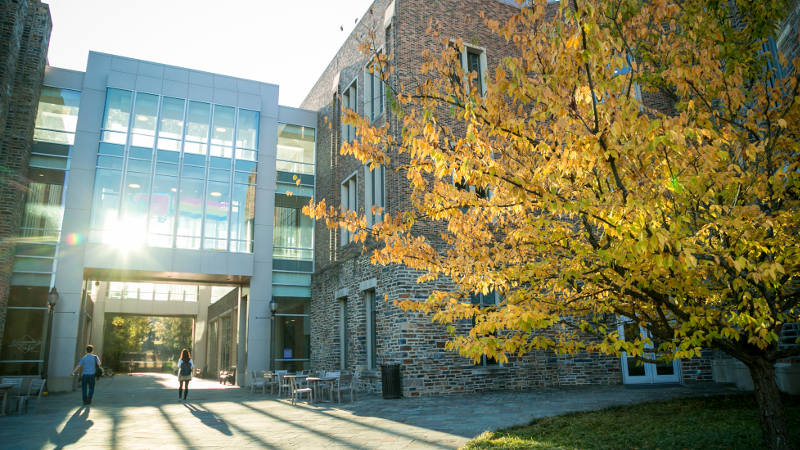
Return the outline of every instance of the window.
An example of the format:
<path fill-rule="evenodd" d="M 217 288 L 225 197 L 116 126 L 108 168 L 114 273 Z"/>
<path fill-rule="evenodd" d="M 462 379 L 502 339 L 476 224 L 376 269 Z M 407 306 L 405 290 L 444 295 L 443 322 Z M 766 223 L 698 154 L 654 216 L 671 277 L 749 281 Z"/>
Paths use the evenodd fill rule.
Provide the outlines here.
<path fill-rule="evenodd" d="M 384 95 L 385 86 L 383 80 L 381 79 L 379 69 L 371 67 L 375 60 L 374 57 L 364 69 L 364 101 L 365 115 L 370 121 L 374 121 L 384 113 L 385 93 Z M 371 69 L 375 73 L 370 73 Z"/>
<path fill-rule="evenodd" d="M 197 301 L 199 289 L 197 285 L 177 285 L 159 284 L 139 282 L 108 282 L 106 286 L 106 299 L 113 299 L 149 300 L 164 301 Z"/>
<path fill-rule="evenodd" d="M 341 195 L 340 199 L 341 209 L 344 211 L 357 211 L 357 173 L 355 173 L 341 184 Z M 348 245 L 353 234 L 348 229 L 343 227 L 341 230 L 341 246 Z"/>
<path fill-rule="evenodd" d="M 475 87 L 480 95 L 485 94 L 485 85 L 484 78 L 487 68 L 487 63 L 485 51 L 479 47 L 466 46 L 465 52 L 461 53 L 461 61 L 464 72 L 467 75 L 475 73 L 473 81 Z"/>
<path fill-rule="evenodd" d="M 357 81 L 354 80 L 342 93 L 341 107 L 340 114 L 344 114 L 344 107 L 356 111 L 357 111 Z M 342 121 L 342 142 L 350 142 L 356 137 L 355 128 L 351 125 L 346 124 Z"/>
<path fill-rule="evenodd" d="M 211 290 L 211 294 L 210 303 L 214 303 L 229 293 L 237 288 L 233 286 L 212 286 Z"/>
<path fill-rule="evenodd" d="M 221 327 L 221 338 L 220 349 L 221 353 L 220 358 L 220 362 L 222 370 L 228 370 L 231 364 L 231 344 L 232 338 L 231 315 L 230 313 L 220 319 Z"/>
<path fill-rule="evenodd" d="M 153 247 L 211 250 L 252 253 L 254 236 L 253 229 L 259 113 L 238 108 L 118 89 L 108 89 L 101 141 L 99 147 L 89 235 L 89 242 L 116 244 L 123 243 L 129 247 L 146 243 Z"/>
<path fill-rule="evenodd" d="M 277 169 L 279 171 L 301 174 L 314 174 L 315 150 L 315 128 L 286 124 L 278 124 Z"/>
<path fill-rule="evenodd" d="M 41 92 L 35 125 L 34 140 L 42 142 L 50 142 L 69 145 L 73 145 L 77 123 L 81 92 L 44 86 Z"/>
<path fill-rule="evenodd" d="M 290 196 L 282 194 L 275 194 L 275 209 L 273 231 L 273 257 L 281 259 L 302 260 L 313 260 L 313 236 L 314 230 L 313 219 L 302 213 L 302 207 L 309 203 L 310 197 Z"/>
<path fill-rule="evenodd" d="M 376 294 L 374 290 L 365 291 L 366 320 L 367 324 L 367 328 L 366 332 L 367 336 L 367 370 L 375 370 L 377 367 L 377 344 L 376 319 L 377 315 L 376 306 Z"/>
<path fill-rule="evenodd" d="M 340 353 L 340 368 L 343 370 L 347 370 L 348 364 L 347 339 L 348 334 L 347 331 L 347 298 L 340 298 L 338 302 L 339 304 L 339 331 Z"/>
<path fill-rule="evenodd" d="M 371 170 L 368 163 L 365 167 L 365 208 L 367 224 L 369 226 L 378 223 L 382 220 L 383 212 L 378 210 L 385 208 L 385 171 L 384 166 L 378 166 Z M 376 209 L 375 214 L 371 213 L 374 205 Z"/>
<path fill-rule="evenodd" d="M 488 294 L 476 293 L 470 295 L 470 300 L 472 304 L 478 306 L 480 309 L 494 307 L 498 304 L 498 297 L 495 291 L 490 291 Z M 498 363 L 496 359 L 485 356 L 481 356 L 481 361 L 476 365 L 480 366 L 497 365 Z M 474 318 L 473 323 L 474 325 Z"/>

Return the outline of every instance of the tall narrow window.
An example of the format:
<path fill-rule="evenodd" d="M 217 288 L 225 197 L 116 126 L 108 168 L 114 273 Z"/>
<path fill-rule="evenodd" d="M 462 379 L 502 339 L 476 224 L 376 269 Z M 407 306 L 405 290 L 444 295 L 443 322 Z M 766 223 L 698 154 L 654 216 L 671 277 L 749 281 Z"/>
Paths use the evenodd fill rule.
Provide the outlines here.
<path fill-rule="evenodd" d="M 376 294 L 374 290 L 365 291 L 366 318 L 367 326 L 367 369 L 372 370 L 377 369 L 377 346 L 376 319 L 377 315 L 376 308 Z"/>
<path fill-rule="evenodd" d="M 357 82 L 353 80 L 353 83 L 342 92 L 341 110 L 339 114 L 344 114 L 344 107 L 356 111 L 357 111 Z M 349 142 L 355 139 L 355 126 L 345 124 L 342 120 L 342 142 Z"/>
<path fill-rule="evenodd" d="M 384 113 L 384 83 L 380 76 L 380 69 L 372 67 L 374 59 L 364 68 L 364 100 L 365 114 L 372 122 Z"/>
<path fill-rule="evenodd" d="M 368 227 L 382 220 L 383 213 L 382 209 L 385 208 L 385 171 L 384 166 L 378 166 L 371 170 L 368 163 L 365 167 L 365 210 Z M 373 206 L 375 207 L 375 213 L 372 212 Z"/>
<path fill-rule="evenodd" d="M 341 203 L 341 209 L 345 211 L 353 211 L 357 210 L 357 174 L 354 174 L 341 184 L 341 195 L 340 199 Z M 346 228 L 341 228 L 341 246 L 348 245 L 353 234 Z"/>
<path fill-rule="evenodd" d="M 484 76 L 487 70 L 487 61 L 485 51 L 480 48 L 468 46 L 463 54 L 461 54 L 461 62 L 465 75 L 468 77 L 472 76 L 474 85 L 480 95 L 484 95 L 485 91 Z"/>
<path fill-rule="evenodd" d="M 339 301 L 339 309 L 340 315 L 339 319 L 340 337 L 340 368 L 343 370 L 347 370 L 348 365 L 347 338 L 347 299 L 342 297 Z"/>
<path fill-rule="evenodd" d="M 471 295 L 471 303 L 482 309 L 486 308 L 495 307 L 497 304 L 498 298 L 495 291 L 490 291 L 487 295 L 479 292 Z M 498 361 L 492 357 L 488 357 L 484 355 L 481 360 L 477 365 L 480 366 L 497 365 Z"/>

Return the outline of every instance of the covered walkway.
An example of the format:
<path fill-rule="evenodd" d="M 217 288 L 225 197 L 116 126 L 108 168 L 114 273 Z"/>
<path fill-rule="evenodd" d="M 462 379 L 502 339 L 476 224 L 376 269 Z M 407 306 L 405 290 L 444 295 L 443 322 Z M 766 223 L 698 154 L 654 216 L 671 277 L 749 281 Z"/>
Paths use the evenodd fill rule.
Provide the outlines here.
<path fill-rule="evenodd" d="M 193 380 L 187 403 L 177 403 L 177 378 L 166 374 L 139 374 L 132 377 L 124 375 L 98 381 L 93 404 L 88 407 L 81 406 L 80 392 L 48 395 L 44 400 L 41 413 L 0 417 L 0 440 L 4 449 L 100 448 L 150 449 L 192 448 L 341 449 L 347 448 L 414 449 L 457 448 L 485 430 L 529 422 L 530 418 L 605 407 L 613 405 L 685 396 L 734 392 L 732 387 L 713 384 L 702 384 L 644 389 L 627 389 L 622 386 L 563 388 L 548 388 L 524 391 L 507 391 L 465 395 L 385 400 L 377 396 L 360 395 L 357 403 L 296 405 L 272 395 L 251 394 L 249 389 L 221 385 L 211 380 Z"/>

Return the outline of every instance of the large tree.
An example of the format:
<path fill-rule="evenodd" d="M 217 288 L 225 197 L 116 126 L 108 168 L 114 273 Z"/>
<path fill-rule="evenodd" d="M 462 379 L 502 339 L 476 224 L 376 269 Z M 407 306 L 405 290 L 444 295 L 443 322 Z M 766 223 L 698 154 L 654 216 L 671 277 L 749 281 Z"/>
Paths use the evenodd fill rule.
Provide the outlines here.
<path fill-rule="evenodd" d="M 340 150 L 370 164 L 382 164 L 407 176 L 413 191 L 410 209 L 386 214 L 383 222 L 370 228 L 358 213 L 327 206 L 324 200 L 305 209 L 307 213 L 354 232 L 353 240 L 376 239 L 380 244 L 372 253 L 373 264 L 402 264 L 423 271 L 420 282 L 448 276 L 458 288 L 434 293 L 424 302 L 394 300 L 407 310 L 428 313 L 441 324 L 472 317 L 476 324 L 468 335 L 454 335 L 448 347 L 474 359 L 486 354 L 505 362 L 507 356 L 544 348 L 560 352 L 593 351 L 662 361 L 698 356 L 703 348 L 718 349 L 746 364 L 752 373 L 765 441 L 771 449 L 793 449 L 774 375 L 774 362 L 800 353 L 800 347 L 779 346 L 782 327 L 798 321 L 800 247 L 799 80 L 784 57 L 769 46 L 792 1 L 614 0 L 568 0 L 556 5 L 537 0 L 506 23 L 484 19 L 484 25 L 515 44 L 518 51 L 488 71 L 483 94 L 475 73 L 464 73 L 458 59 L 464 43 L 439 35 L 434 22 L 429 33 L 440 38 L 441 51 L 426 51 L 420 85 L 401 87 L 394 74 L 391 55 L 378 54 L 371 67 L 386 79 L 391 110 L 403 130 L 374 126 L 348 109 L 344 120 L 358 127 L 358 140 Z M 502 301 L 496 308 L 480 309 L 468 300 L 472 293 L 499 291 Z M 442 222 L 446 231 L 436 239 L 426 238 L 416 226 L 423 221 Z M 647 333 L 623 340 L 616 323 L 625 320 L 639 325 Z M 373 51 L 367 38 L 365 53 Z"/>

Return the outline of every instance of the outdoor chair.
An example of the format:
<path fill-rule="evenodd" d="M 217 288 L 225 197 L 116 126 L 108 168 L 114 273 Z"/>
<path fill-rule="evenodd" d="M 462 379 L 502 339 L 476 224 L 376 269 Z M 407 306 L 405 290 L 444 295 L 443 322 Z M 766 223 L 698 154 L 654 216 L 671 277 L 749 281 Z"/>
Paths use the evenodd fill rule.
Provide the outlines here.
<path fill-rule="evenodd" d="M 302 394 L 306 394 L 309 404 L 313 403 L 313 390 L 310 388 L 303 388 L 298 386 L 297 379 L 293 377 L 288 377 L 291 391 L 292 401 L 293 406 L 296 403 L 297 399 L 301 398 Z"/>
<path fill-rule="evenodd" d="M 18 400 L 18 413 L 20 416 L 24 405 L 26 413 L 27 412 L 28 400 L 32 399 L 36 399 L 36 412 L 38 415 L 40 407 L 42 394 L 43 393 L 46 380 L 42 379 L 33 379 L 29 386 L 27 395 L 14 396 L 12 400 Z"/>
<path fill-rule="evenodd" d="M 278 385 L 274 379 L 274 373 L 270 371 L 262 371 L 262 375 L 264 382 L 264 387 L 262 391 L 262 395 L 265 395 L 266 386 L 270 386 L 271 396 L 274 392 L 274 388 Z"/>
<path fill-rule="evenodd" d="M 265 381 L 263 377 L 263 372 L 259 372 L 251 371 L 251 377 L 253 381 L 251 388 L 251 394 L 253 394 L 256 388 L 259 387 L 262 389 L 262 395 L 264 394 L 265 388 Z"/>
<path fill-rule="evenodd" d="M 7 396 L 8 395 L 12 397 L 12 402 L 8 402 L 10 406 L 13 402 L 14 393 L 19 396 L 20 392 L 22 380 L 22 378 L 2 378 L 2 384 L 9 384 L 15 386 L 8 390 Z M 3 413 L 7 413 L 4 410 Z"/>
<path fill-rule="evenodd" d="M 335 383 L 335 387 L 331 386 L 331 398 L 335 392 L 338 398 L 338 401 L 341 405 L 341 400 L 343 393 L 348 392 L 349 390 L 351 401 L 352 403 L 354 401 L 354 395 L 356 392 L 356 387 L 354 384 L 354 375 L 341 375 Z M 355 398 L 357 401 L 357 395 L 356 393 Z"/>
<path fill-rule="evenodd" d="M 208 368 L 208 365 L 207 365 L 201 369 L 195 369 L 195 377 L 198 378 L 204 378 Z"/>
<path fill-rule="evenodd" d="M 336 381 L 326 381 L 318 383 L 320 392 L 325 392 L 323 391 L 328 390 L 330 395 L 332 396 L 331 390 L 335 382 Z M 321 377 L 334 377 L 338 378 L 340 376 L 340 372 L 325 372 L 321 372 Z M 322 399 L 325 396 L 318 393 L 318 394 Z"/>
<path fill-rule="evenodd" d="M 291 385 L 290 384 L 285 377 L 288 373 L 285 369 L 281 371 L 276 371 L 277 380 L 278 396 L 280 398 L 282 391 L 286 390 L 287 395 L 290 394 Z"/>

